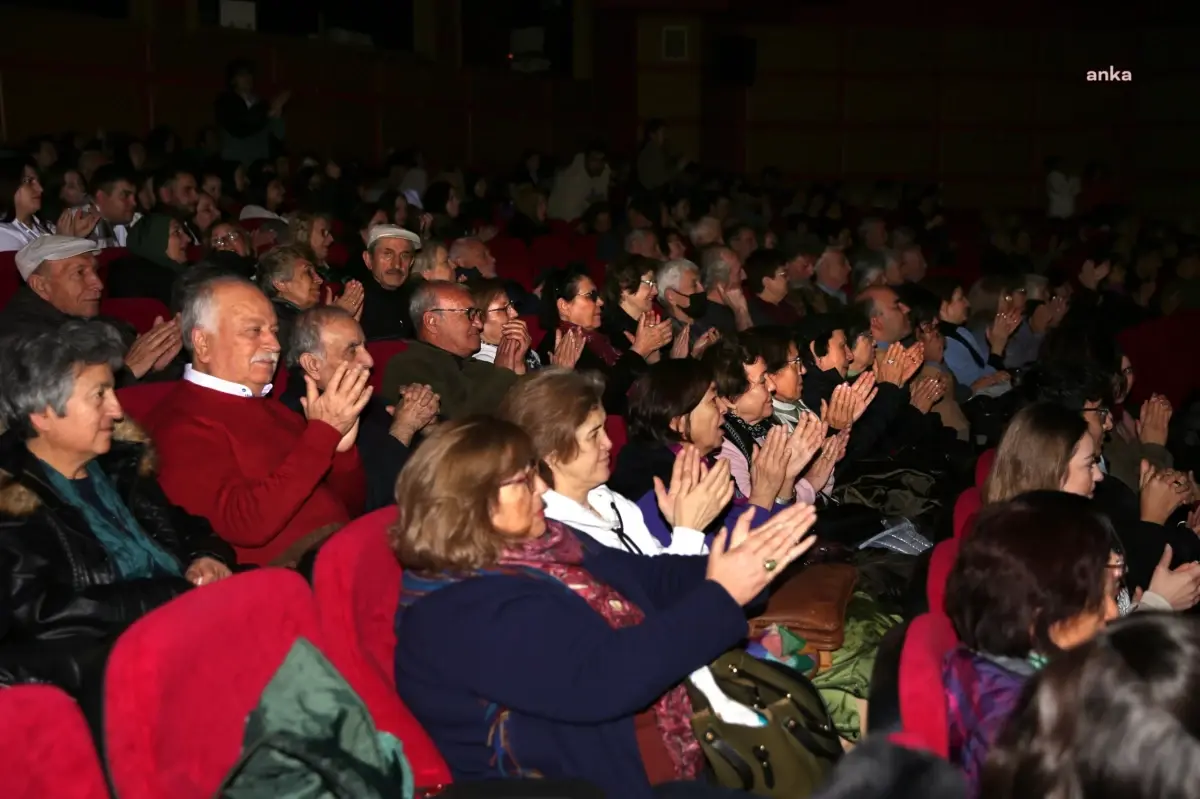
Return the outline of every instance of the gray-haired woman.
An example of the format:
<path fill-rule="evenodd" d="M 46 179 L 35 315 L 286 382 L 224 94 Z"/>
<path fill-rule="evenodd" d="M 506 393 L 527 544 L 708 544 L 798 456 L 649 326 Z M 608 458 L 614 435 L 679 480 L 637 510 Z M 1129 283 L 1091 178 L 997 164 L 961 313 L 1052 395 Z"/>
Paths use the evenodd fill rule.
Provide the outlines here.
<path fill-rule="evenodd" d="M 0 342 L 0 419 L 5 431 L 0 437 L 0 684 L 43 680 L 77 692 L 100 673 L 110 640 L 145 613 L 193 587 L 228 577 L 234 554 L 203 519 L 191 516 L 168 503 L 155 478 L 153 452 L 144 433 L 124 418 L 114 391 L 114 371 L 122 367 L 122 345 L 115 330 L 103 322 L 69 322 L 55 332 L 13 336 Z"/>

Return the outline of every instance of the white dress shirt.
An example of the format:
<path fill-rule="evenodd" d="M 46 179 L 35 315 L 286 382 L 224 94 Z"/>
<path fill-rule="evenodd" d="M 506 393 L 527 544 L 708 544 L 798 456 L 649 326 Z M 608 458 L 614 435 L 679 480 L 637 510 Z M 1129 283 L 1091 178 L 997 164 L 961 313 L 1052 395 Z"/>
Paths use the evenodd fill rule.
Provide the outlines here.
<path fill-rule="evenodd" d="M 195 370 L 191 364 L 186 364 L 184 370 L 183 379 L 194 384 L 226 394 L 250 398 L 255 396 L 252 390 L 246 386 L 229 381 Z M 261 396 L 265 397 L 272 390 L 272 384 L 267 384 L 263 389 Z"/>

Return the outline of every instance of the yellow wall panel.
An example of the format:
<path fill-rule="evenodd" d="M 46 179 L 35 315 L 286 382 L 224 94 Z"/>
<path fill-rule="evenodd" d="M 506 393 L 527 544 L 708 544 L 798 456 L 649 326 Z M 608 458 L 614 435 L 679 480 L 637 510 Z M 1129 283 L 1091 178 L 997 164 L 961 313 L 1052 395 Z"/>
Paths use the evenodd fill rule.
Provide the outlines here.
<path fill-rule="evenodd" d="M 1035 134 L 1028 132 L 991 131 L 981 129 L 977 131 L 944 131 L 942 135 L 941 170 L 949 174 L 1001 174 L 1026 175 L 1041 168 L 1035 162 Z"/>
<path fill-rule="evenodd" d="M 644 64 L 692 65 L 697 67 L 701 61 L 700 46 L 701 24 L 699 18 L 683 16 L 654 16 L 639 16 L 637 33 L 638 49 L 638 63 Z M 686 61 L 663 62 L 662 54 L 663 28 L 685 26 L 688 31 L 688 48 Z M 614 57 L 627 57 L 623 54 L 614 54 Z"/>
<path fill-rule="evenodd" d="M 774 121 L 784 122 L 797 121 L 818 121 L 833 122 L 839 118 L 838 97 L 838 85 L 835 77 L 772 77 L 760 75 L 760 79 L 748 92 L 748 118 L 751 122 Z"/>
<path fill-rule="evenodd" d="M 878 79 L 859 77 L 846 80 L 846 119 L 851 122 L 932 123 L 937 120 L 936 84 L 932 78 L 913 75 L 908 76 L 888 74 Z"/>
<path fill-rule="evenodd" d="M 775 71 L 798 71 L 805 70 L 834 72 L 840 68 L 840 30 L 832 28 L 767 27 L 749 26 L 742 29 L 742 34 L 756 39 L 759 74 Z"/>
<path fill-rule="evenodd" d="M 700 115 L 701 93 L 699 75 L 685 71 L 671 72 L 641 72 L 638 76 L 638 111 L 641 118 L 662 117 L 668 119 L 682 117 L 694 119 Z M 741 109 L 733 109 L 730 113 L 739 113 Z"/>

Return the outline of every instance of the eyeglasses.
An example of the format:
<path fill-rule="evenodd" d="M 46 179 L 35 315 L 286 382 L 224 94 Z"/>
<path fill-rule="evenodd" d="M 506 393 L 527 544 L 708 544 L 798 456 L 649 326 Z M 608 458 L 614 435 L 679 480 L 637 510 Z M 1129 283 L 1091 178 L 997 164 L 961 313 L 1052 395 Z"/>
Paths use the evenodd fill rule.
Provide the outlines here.
<path fill-rule="evenodd" d="M 654 280 L 648 279 L 641 279 L 640 282 L 643 285 L 654 287 L 656 284 Z"/>
<path fill-rule="evenodd" d="M 443 313 L 461 313 L 466 315 L 467 319 L 471 322 L 478 321 L 482 316 L 482 312 L 477 308 L 469 308 L 465 309 L 457 308 L 433 308 L 428 310 Z"/>
<path fill-rule="evenodd" d="M 538 474 L 537 470 L 531 466 L 526 469 L 519 475 L 499 483 L 501 488 L 509 486 L 525 486 L 531 493 L 536 491 Z"/>
<path fill-rule="evenodd" d="M 512 303 L 507 303 L 507 304 L 493 308 L 487 309 L 485 313 L 489 314 L 496 313 L 501 313 L 507 315 L 508 311 L 512 308 Z"/>
<path fill-rule="evenodd" d="M 1080 409 L 1080 413 L 1096 412 L 1100 422 L 1103 423 L 1111 416 L 1112 412 L 1108 407 L 1097 407 L 1095 408 L 1084 408 Z"/>
<path fill-rule="evenodd" d="M 583 298 L 594 302 L 601 296 L 599 291 L 594 290 L 585 293 L 581 293 L 575 294 L 576 298 Z"/>

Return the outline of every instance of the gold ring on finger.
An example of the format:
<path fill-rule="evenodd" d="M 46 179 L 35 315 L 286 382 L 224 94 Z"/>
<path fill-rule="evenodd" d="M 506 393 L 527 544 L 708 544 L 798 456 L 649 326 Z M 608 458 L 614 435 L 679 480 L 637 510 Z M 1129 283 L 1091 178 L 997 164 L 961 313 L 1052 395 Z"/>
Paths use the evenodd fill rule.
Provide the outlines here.
<path fill-rule="evenodd" d="M 769 572 L 773 572 L 777 566 L 777 561 L 774 559 L 766 559 L 763 563 L 764 569 Z"/>

